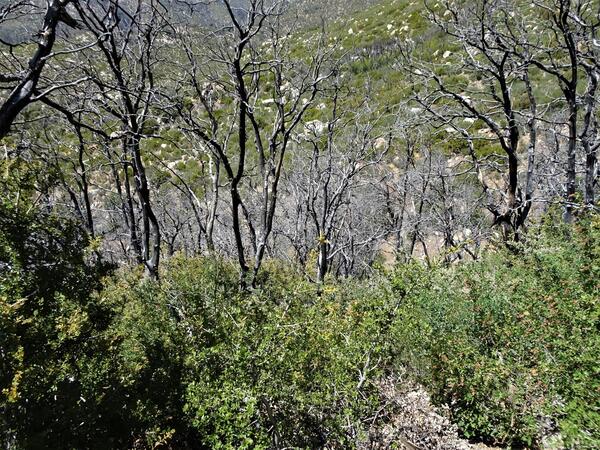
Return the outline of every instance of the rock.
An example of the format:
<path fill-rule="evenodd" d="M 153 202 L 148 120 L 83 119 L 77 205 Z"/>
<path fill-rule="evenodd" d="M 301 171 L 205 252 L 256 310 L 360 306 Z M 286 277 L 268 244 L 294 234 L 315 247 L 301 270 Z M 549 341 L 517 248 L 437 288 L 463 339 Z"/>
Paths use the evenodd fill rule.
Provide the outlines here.
<path fill-rule="evenodd" d="M 385 138 L 381 137 L 378 137 L 374 142 L 374 148 L 378 150 L 380 150 L 384 148 L 387 142 Z"/>
<path fill-rule="evenodd" d="M 307 122 L 304 127 L 304 130 L 305 134 L 311 134 L 317 136 L 318 136 L 322 135 L 326 128 L 326 124 L 319 120 L 312 120 L 314 121 Z"/>
<path fill-rule="evenodd" d="M 544 437 L 541 444 L 541 448 L 544 450 L 562 450 L 566 448 L 563 440 L 561 434 L 555 434 Z"/>

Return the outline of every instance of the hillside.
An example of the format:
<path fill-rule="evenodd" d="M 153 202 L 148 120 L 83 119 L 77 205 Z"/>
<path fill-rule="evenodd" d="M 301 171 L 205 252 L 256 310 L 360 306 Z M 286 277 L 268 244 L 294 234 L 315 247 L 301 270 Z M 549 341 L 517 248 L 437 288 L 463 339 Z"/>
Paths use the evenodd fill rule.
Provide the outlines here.
<path fill-rule="evenodd" d="M 598 151 L 600 147 L 600 49 L 597 38 L 598 2 L 477 0 L 473 2 L 414 0 L 0 0 L 0 309 L 0 449 L 346 449 L 471 450 L 475 449 L 594 450 L 600 447 L 600 202 Z"/>

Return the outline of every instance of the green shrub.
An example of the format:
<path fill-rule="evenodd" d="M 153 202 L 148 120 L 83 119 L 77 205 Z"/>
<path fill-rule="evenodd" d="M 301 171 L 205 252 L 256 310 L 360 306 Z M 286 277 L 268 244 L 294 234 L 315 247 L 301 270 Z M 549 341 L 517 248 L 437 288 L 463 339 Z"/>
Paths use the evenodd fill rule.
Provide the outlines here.
<path fill-rule="evenodd" d="M 176 256 L 164 268 L 160 284 L 140 280 L 135 274 L 116 277 L 98 294 L 95 301 L 112 311 L 113 321 L 98 339 L 104 342 L 104 351 L 79 364 L 85 375 L 87 394 L 101 411 L 118 411 L 111 421 L 128 423 L 130 441 L 152 446 L 160 441 L 176 447 L 227 448 L 268 448 L 286 446 L 305 448 L 331 447 L 348 448 L 363 429 L 362 421 L 377 409 L 377 393 L 373 382 L 381 373 L 386 346 L 382 325 L 390 320 L 384 313 L 386 298 L 375 284 L 330 287 L 319 297 L 315 287 L 280 266 L 271 265 L 262 281 L 264 288 L 253 293 L 238 293 L 237 272 L 229 263 L 211 259 Z M 106 422 L 97 422 L 97 427 L 108 427 Z M 128 437 L 122 434 L 117 442 L 123 442 Z M 360 302 L 355 295 L 361 291 Z"/>
<path fill-rule="evenodd" d="M 419 263 L 403 264 L 389 274 L 379 274 L 363 280 L 330 281 L 318 295 L 316 287 L 282 264 L 269 261 L 260 280 L 261 288 L 251 293 L 237 292 L 237 271 L 233 263 L 216 259 L 175 256 L 164 265 L 159 283 L 145 280 L 140 270 L 124 269 L 99 285 L 99 268 L 85 263 L 86 238 L 77 227 L 44 214 L 27 217 L 4 209 L 0 238 L 1 260 L 11 262 L 0 281 L 0 331 L 2 399 L 0 404 L 3 445 L 27 448 L 351 448 L 368 432 L 368 421 L 383 407 L 377 381 L 397 372 L 421 382 L 437 402 L 449 405 L 452 418 L 465 436 L 505 445 L 538 448 L 544 435 L 558 431 L 569 448 L 597 448 L 600 441 L 599 327 L 600 223 L 599 217 L 581 218 L 575 227 L 556 226 L 551 218 L 530 233 L 524 243 L 489 249 L 481 260 L 451 266 L 425 267 Z M 56 247 L 35 244 L 56 241 Z"/>
<path fill-rule="evenodd" d="M 7 447 L 13 440 L 25 448 L 51 448 L 67 433 L 72 433 L 74 443 L 81 437 L 85 442 L 94 433 L 87 428 L 82 387 L 77 378 L 77 360 L 88 351 L 97 352 L 92 336 L 108 321 L 104 311 L 90 302 L 89 297 L 107 268 L 100 265 L 89 265 L 87 256 L 88 238 L 76 223 L 39 210 L 24 202 L 16 206 L 7 201 L 0 201 L 0 442 Z"/>
<path fill-rule="evenodd" d="M 453 417 L 465 436 L 507 445 L 538 446 L 545 434 L 559 430 L 569 448 L 596 448 L 600 442 L 600 364 L 597 357 L 600 352 L 599 324 L 600 301 L 598 280 L 600 239 L 600 223 L 597 216 L 582 220 L 574 229 L 547 224 L 529 234 L 529 241 L 513 250 L 503 248 L 488 252 L 482 260 L 449 268 L 438 268 L 428 271 L 422 268 L 399 269 L 392 278 L 394 289 L 405 297 L 399 319 L 394 328 L 394 337 L 398 343 L 398 357 L 402 364 L 411 366 L 438 402 L 450 405 Z"/>

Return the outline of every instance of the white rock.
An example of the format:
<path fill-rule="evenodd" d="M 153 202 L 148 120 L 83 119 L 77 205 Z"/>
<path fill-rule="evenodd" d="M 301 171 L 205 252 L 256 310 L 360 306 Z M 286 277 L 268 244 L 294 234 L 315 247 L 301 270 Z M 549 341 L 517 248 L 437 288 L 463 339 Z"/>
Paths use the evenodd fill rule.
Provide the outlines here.
<path fill-rule="evenodd" d="M 384 148 L 387 142 L 385 138 L 381 137 L 379 137 L 374 141 L 374 145 L 373 143 L 375 149 L 379 150 Z"/>
<path fill-rule="evenodd" d="M 321 135 L 325 131 L 326 125 L 326 124 L 319 120 L 314 120 L 306 123 L 304 128 L 305 134 L 312 134 L 317 136 Z"/>

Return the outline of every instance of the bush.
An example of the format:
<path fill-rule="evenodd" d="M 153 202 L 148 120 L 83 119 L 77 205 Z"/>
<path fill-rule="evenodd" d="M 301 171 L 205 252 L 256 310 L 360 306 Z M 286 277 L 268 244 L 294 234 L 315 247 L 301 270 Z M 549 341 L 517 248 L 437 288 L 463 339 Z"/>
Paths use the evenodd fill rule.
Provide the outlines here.
<path fill-rule="evenodd" d="M 4 447 L 10 447 L 13 441 L 26 448 L 40 448 L 51 447 L 69 432 L 76 436 L 84 429 L 85 417 L 82 413 L 82 388 L 77 379 L 77 360 L 87 352 L 98 351 L 93 342 L 93 336 L 107 321 L 106 313 L 90 302 L 89 295 L 100 285 L 99 281 L 109 268 L 102 265 L 89 265 L 87 254 L 88 240 L 86 235 L 75 223 L 25 204 L 15 206 L 7 202 L 0 202 L 0 439 Z M 84 433 L 86 441 L 90 435 Z"/>
<path fill-rule="evenodd" d="M 429 271 L 419 267 L 401 268 L 392 276 L 392 284 L 396 292 L 405 298 L 393 331 L 399 363 L 410 366 L 438 402 L 450 404 L 453 417 L 465 436 L 504 445 L 540 446 L 543 436 L 559 430 L 568 448 L 597 448 L 600 441 L 600 366 L 597 356 L 600 352 L 599 321 L 600 222 L 598 217 L 584 219 L 573 229 L 548 223 L 530 233 L 527 243 L 510 250 L 504 248 L 488 252 L 482 260 L 449 268 L 437 268 Z"/>
<path fill-rule="evenodd" d="M 137 421 L 133 428 L 147 445 L 155 445 L 159 435 L 178 447 L 186 445 L 210 448 L 280 448 L 284 446 L 317 448 L 326 445 L 347 448 L 362 428 L 361 421 L 375 406 L 375 388 L 370 382 L 379 373 L 374 368 L 361 383 L 359 369 L 381 353 L 379 325 L 374 308 L 364 306 L 378 300 L 365 298 L 360 307 L 345 289 L 332 289 L 319 298 L 314 287 L 279 268 L 267 279 L 263 290 L 250 294 L 237 293 L 236 270 L 227 263 L 213 260 L 176 257 L 167 264 L 160 284 L 121 279 L 108 286 L 101 294 L 101 302 L 112 304 L 117 313 L 112 327 L 105 334 L 116 342 L 111 360 L 116 364 L 108 370 L 125 398 L 135 398 L 129 412 Z"/>
<path fill-rule="evenodd" d="M 599 328 L 600 222 L 597 217 L 582 218 L 574 228 L 553 225 L 551 220 L 531 232 L 527 242 L 489 250 L 481 260 L 448 267 L 427 268 L 417 263 L 399 266 L 395 271 L 365 279 L 328 283 L 318 295 L 317 288 L 280 264 L 268 263 L 259 290 L 246 294 L 237 291 L 237 272 L 232 263 L 210 258 L 172 257 L 163 268 L 160 282 L 148 281 L 139 270 L 124 269 L 99 284 L 100 269 L 86 264 L 86 239 L 75 226 L 42 213 L 28 218 L 4 209 L 0 247 L 4 267 L 0 285 L 1 325 L 2 439 L 7 448 L 350 448 L 367 439 L 370 426 L 383 427 L 387 418 L 381 390 L 382 380 L 411 377 L 421 383 L 439 404 L 448 404 L 452 418 L 465 436 L 505 445 L 538 448 L 544 436 L 558 431 L 568 448 L 597 448 L 600 441 Z"/>

